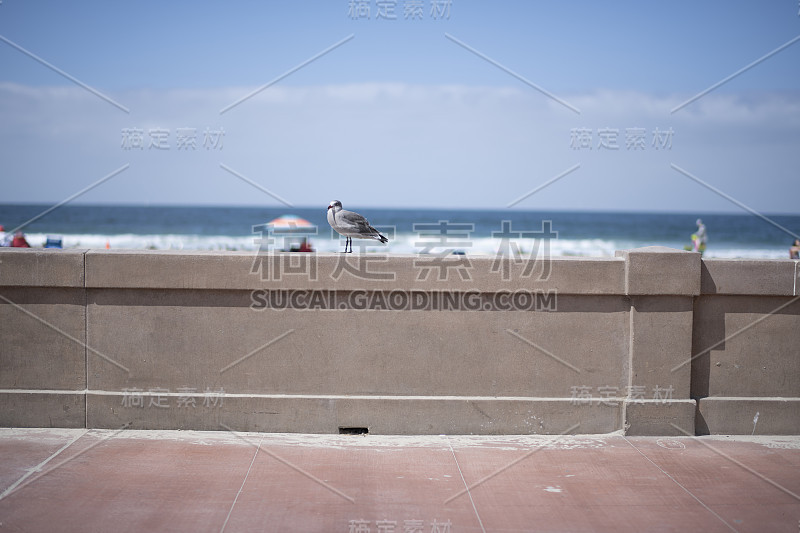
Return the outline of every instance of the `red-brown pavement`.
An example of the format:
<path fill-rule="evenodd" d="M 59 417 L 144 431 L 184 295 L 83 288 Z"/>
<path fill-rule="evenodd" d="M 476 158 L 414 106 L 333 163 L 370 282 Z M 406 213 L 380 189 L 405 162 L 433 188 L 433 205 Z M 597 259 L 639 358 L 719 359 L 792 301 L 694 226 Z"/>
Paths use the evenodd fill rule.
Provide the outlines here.
<path fill-rule="evenodd" d="M 800 527 L 800 437 L 625 437 L 618 434 L 594 436 L 408 436 L 272 434 L 226 432 L 32 429 L 4 428 L 0 430 L 0 531 L 183 531 L 236 532 L 240 531 L 409 532 L 613 531 L 796 532 Z"/>

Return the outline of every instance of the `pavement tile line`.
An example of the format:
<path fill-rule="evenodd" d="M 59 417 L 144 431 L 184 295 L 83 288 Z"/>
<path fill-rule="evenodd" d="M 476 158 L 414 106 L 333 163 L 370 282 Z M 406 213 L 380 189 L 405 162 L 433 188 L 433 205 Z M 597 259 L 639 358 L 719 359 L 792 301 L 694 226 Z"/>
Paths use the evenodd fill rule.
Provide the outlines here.
<path fill-rule="evenodd" d="M 466 482 L 461 468 L 449 439 L 447 435 L 444 435 L 454 460 L 456 466 L 458 470 L 463 483 L 465 487 L 467 493 L 480 526 L 483 533 L 486 533 L 486 531 L 479 514 L 474 501 L 469 487 Z"/>
<path fill-rule="evenodd" d="M 253 466 L 261 448 L 262 443 L 265 435 L 262 435 L 259 441 L 254 454 L 252 458 L 251 462 L 244 477 L 241 485 L 232 503 L 225 520 L 220 530 L 220 533 L 223 533 L 227 525 L 238 499 L 242 492 L 246 483 Z"/>
<path fill-rule="evenodd" d="M 515 459 L 504 466 L 485 476 L 471 485 L 467 486 L 446 500 L 445 499 L 444 506 L 466 493 L 469 494 L 470 490 L 479 486 L 498 475 L 542 449 L 547 445 L 553 445 L 560 439 L 565 436 L 570 435 L 572 431 L 580 426 L 580 423 L 576 423 L 550 441 L 545 441 L 540 443 L 535 447 L 516 459 Z"/>
<path fill-rule="evenodd" d="M 0 496 L 1 500 L 23 488 L 33 482 L 43 477 L 94 448 L 98 445 L 110 439 L 127 428 L 130 424 L 127 424 L 109 435 L 100 439 L 82 450 L 44 471 L 41 471 L 41 468 L 63 452 L 84 436 L 91 430 L 87 429 L 82 431 L 79 435 L 63 446 L 44 461 L 32 469 L 3 492 Z M 32 474 L 39 472 L 36 476 Z"/>
<path fill-rule="evenodd" d="M 29 471 L 7 488 L 0 494 L 0 500 L 11 494 L 24 482 L 35 473 L 40 472 L 43 467 L 82 437 L 90 430 L 84 429 L 81 433 L 68 442 L 44 460 L 34 467 L 28 470 Z M 25 483 L 26 486 L 29 483 Z"/>
<path fill-rule="evenodd" d="M 86 530 L 109 531 L 119 528 L 122 509 L 127 514 L 132 501 L 125 496 L 162 480 L 176 481 L 176 488 L 188 487 L 190 481 L 209 480 L 213 500 L 206 500 L 205 511 L 217 519 L 199 523 L 192 498 L 177 498 L 169 503 L 149 498 L 138 509 L 144 512 L 124 516 L 129 531 L 150 531 L 159 514 L 166 509 L 170 529 L 186 531 L 197 529 L 226 533 L 246 527 L 252 505 L 258 506 L 269 521 L 257 520 L 256 528 L 277 531 L 348 531 L 347 519 L 364 510 L 372 532 L 385 531 L 375 524 L 392 524 L 394 519 L 415 516 L 420 511 L 456 513 L 460 523 L 433 528 L 428 520 L 424 531 L 482 531 L 465 501 L 456 506 L 442 507 L 440 499 L 465 488 L 466 475 L 474 476 L 473 467 L 490 468 L 516 460 L 546 441 L 547 461 L 540 455 L 541 462 L 554 465 L 580 459 L 580 464 L 600 466 L 595 476 L 572 476 L 567 492 L 584 493 L 588 499 L 540 500 L 542 486 L 531 478 L 568 471 L 507 468 L 483 494 L 470 488 L 475 508 L 480 501 L 484 530 L 611 531 L 640 531 L 649 529 L 694 531 L 797 531 L 797 502 L 764 487 L 763 481 L 734 469 L 726 457 L 710 453 L 691 441 L 704 441 L 743 462 L 763 461 L 763 454 L 774 454 L 779 462 L 768 462 L 778 482 L 794 490 L 795 469 L 800 452 L 800 436 L 706 437 L 690 440 L 676 437 L 687 449 L 682 458 L 658 437 L 629 437 L 623 446 L 620 434 L 591 436 L 487 436 L 437 435 L 404 437 L 371 435 L 357 438 L 325 435 L 213 431 L 105 430 L 29 428 L 1 428 L 0 449 L 10 459 L 0 492 L 38 463 L 42 472 L 81 452 L 80 458 L 0 502 L 1 530 L 49 531 L 65 524 L 84 524 Z M 261 467 L 268 478 L 281 469 L 264 456 L 268 450 L 291 453 L 302 466 L 322 463 L 316 459 L 343 458 L 347 467 L 365 473 L 375 471 L 374 450 L 387 452 L 376 462 L 394 469 L 417 468 L 419 472 L 453 470 L 446 450 L 450 449 L 462 477 L 462 485 L 430 483 L 417 475 L 398 494 L 410 494 L 409 498 L 386 498 L 396 500 L 398 516 L 380 516 L 371 498 L 351 507 L 302 480 L 288 493 L 288 502 L 297 503 L 297 509 L 285 509 L 285 501 L 269 498 L 280 478 L 267 483 L 256 482 Z M 204 458 L 218 458 L 211 445 L 221 451 L 230 473 L 222 480 L 208 471 L 199 479 L 193 452 L 187 468 L 175 469 L 174 455 L 158 451 L 197 449 Z M 119 451 L 153 449 L 159 466 L 154 477 L 114 475 L 130 455 Z M 654 490 L 624 492 L 626 498 L 596 499 L 593 495 L 598 480 L 646 484 Z M 729 527 L 672 485 L 690 478 L 701 480 L 697 488 L 687 483 L 712 509 L 732 520 Z M 700 490 L 710 487 L 702 479 L 714 479 L 720 467 L 737 474 L 735 486 L 727 483 L 705 495 Z M 97 507 L 80 505 L 86 488 L 89 495 L 99 495 L 107 505 Z M 501 498 L 496 505 L 489 504 L 494 490 L 515 489 L 513 499 Z M 300 515 L 319 511 L 321 502 L 329 512 L 303 522 Z M 243 478 L 239 490 L 242 506 L 232 497 L 237 475 Z M 717 502 L 717 496 L 744 495 L 745 499 Z M 84 449 L 102 440 L 105 444 L 86 454 Z M 394 531 L 404 531 L 403 520 L 397 520 Z M 659 514 L 658 522 L 648 519 L 649 511 Z M 222 487 L 227 487 L 227 497 L 219 498 Z M 57 493 L 54 502 L 40 499 Z M 760 497 L 748 502 L 747 492 Z M 308 447 L 295 456 L 296 446 Z M 531 509 L 536 500 L 546 506 Z M 408 493 L 417 485 L 425 491 Z M 244 468 L 248 452 L 252 461 Z M 18 485 L 38 475 L 36 471 Z M 540 510 L 548 519 L 542 524 Z"/>
<path fill-rule="evenodd" d="M 654 466 L 679 487 L 695 500 L 704 508 L 724 524 L 731 530 L 737 533 L 740 532 L 723 519 L 720 515 L 715 512 L 694 494 L 663 469 L 645 454 L 626 437 L 623 434 L 622 439 L 626 442 L 644 458 Z"/>
<path fill-rule="evenodd" d="M 724 458 L 769 484 L 794 498 L 795 500 L 800 501 L 800 496 L 755 470 L 742 463 L 734 458 L 710 445 L 702 439 L 687 433 L 674 424 L 670 423 L 674 427 L 683 432 L 693 440 L 701 444 L 716 454 Z"/>
<path fill-rule="evenodd" d="M 356 500 L 339 490 L 295 464 L 287 460 L 265 447 L 261 448 L 261 442 L 267 434 L 262 434 L 261 440 L 258 445 L 258 449 L 274 459 L 306 477 L 321 486 L 334 493 L 353 504 Z M 219 425 L 238 438 L 250 445 L 255 447 L 255 444 L 244 437 L 225 424 L 221 423 Z"/>

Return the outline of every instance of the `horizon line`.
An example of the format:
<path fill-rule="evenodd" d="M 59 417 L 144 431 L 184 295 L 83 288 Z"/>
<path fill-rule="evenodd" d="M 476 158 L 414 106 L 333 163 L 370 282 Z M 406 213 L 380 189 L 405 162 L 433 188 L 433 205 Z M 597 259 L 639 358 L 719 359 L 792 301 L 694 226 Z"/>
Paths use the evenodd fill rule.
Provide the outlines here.
<path fill-rule="evenodd" d="M 717 210 L 643 210 L 612 208 L 590 208 L 572 207 L 550 208 L 535 208 L 517 207 L 509 208 L 501 205 L 488 207 L 484 206 L 404 206 L 400 207 L 383 205 L 377 205 L 355 204 L 354 208 L 361 209 L 380 209 L 400 211 L 474 211 L 497 212 L 586 213 L 652 215 L 675 215 L 708 216 L 720 215 L 725 216 L 753 216 L 752 214 L 734 210 L 729 211 Z M 195 203 L 180 204 L 170 203 L 135 203 L 113 202 L 105 203 L 85 202 L 72 202 L 58 208 L 90 208 L 94 207 L 111 208 L 121 207 L 126 208 L 171 208 L 246 209 L 264 209 L 280 211 L 303 210 L 323 210 L 327 204 L 311 205 L 296 205 L 290 208 L 285 206 L 275 205 Z M 44 202 L 12 201 L 0 202 L 0 210 L 4 207 L 50 207 L 51 203 Z M 763 211 L 763 213 L 776 216 L 799 217 L 798 213 L 777 212 Z"/>

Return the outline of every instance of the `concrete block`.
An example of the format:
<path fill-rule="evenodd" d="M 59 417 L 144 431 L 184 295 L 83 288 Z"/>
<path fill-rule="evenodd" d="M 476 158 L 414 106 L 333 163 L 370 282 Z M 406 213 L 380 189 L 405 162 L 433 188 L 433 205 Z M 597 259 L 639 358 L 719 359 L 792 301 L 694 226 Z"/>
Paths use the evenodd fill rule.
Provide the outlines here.
<path fill-rule="evenodd" d="M 684 296 L 633 296 L 630 321 L 631 327 L 631 386 L 639 387 L 639 392 L 644 391 L 645 399 L 668 394 L 670 398 L 685 399 L 690 398 L 690 390 L 693 311 L 692 297 Z"/>
<path fill-rule="evenodd" d="M 176 396 L 166 397 L 165 407 L 150 405 L 151 396 L 147 396 L 142 406 L 126 406 L 121 395 L 106 393 L 90 393 L 87 399 L 89 428 L 117 428 L 126 426 L 130 429 L 188 429 L 302 433 L 338 433 L 342 431 L 365 431 L 371 434 L 480 434 L 484 435 L 519 434 L 609 433 L 618 429 L 619 407 L 595 404 L 577 410 L 568 400 L 483 398 L 467 399 L 448 397 L 435 398 L 383 397 L 268 396 L 240 395 L 220 397 L 215 405 L 207 404 L 198 395 L 195 405 L 178 405 Z"/>
<path fill-rule="evenodd" d="M 557 434 L 576 424 L 579 433 L 609 432 L 626 427 L 629 434 L 676 435 L 673 423 L 689 432 L 698 414 L 697 429 L 744 431 L 741 418 L 768 417 L 776 432 L 792 431 L 800 388 L 800 301 L 795 301 L 797 262 L 700 260 L 697 254 L 656 247 L 619 252 L 616 258 L 560 258 L 530 263 L 454 255 L 455 264 L 442 269 L 424 256 L 382 256 L 375 254 L 269 254 L 260 259 L 289 260 L 303 268 L 270 278 L 248 252 L 0 251 L 0 381 L 7 424 L 81 427 L 81 412 L 91 427 L 183 428 L 335 433 L 342 427 L 367 427 L 371 433 L 546 433 Z M 146 407 L 124 404 L 137 393 L 148 399 Z M 210 399 L 224 399 L 224 405 L 198 405 Z"/>
<path fill-rule="evenodd" d="M 596 434 L 613 432 L 619 429 L 620 405 L 607 405 L 598 402 L 577 406 L 571 400 L 538 398 L 425 398 L 393 399 L 380 398 L 375 400 L 345 399 L 337 400 L 337 426 L 342 427 L 368 427 L 370 434 L 462 434 L 485 435 L 520 434 Z"/>
<path fill-rule="evenodd" d="M 42 389 L 69 390 L 84 389 L 86 385 L 85 372 L 86 357 L 85 336 L 85 298 L 82 289 L 25 287 L 1 287 L 0 293 L 0 389 Z"/>
<path fill-rule="evenodd" d="M 516 290 L 543 290 L 574 294 L 623 294 L 625 262 L 615 258 L 549 258 L 531 262 L 499 261 L 492 257 L 479 256 L 391 255 L 378 254 L 282 253 L 142 251 L 111 251 L 91 250 L 86 255 L 86 286 L 92 288 L 182 289 L 237 290 L 267 289 L 352 290 L 432 290 L 488 292 Z"/>
<path fill-rule="evenodd" d="M 7 392 L 0 392 L 0 427 L 83 428 L 85 424 L 85 394 L 81 392 L 58 393 L 48 392 Z"/>
<path fill-rule="evenodd" d="M 731 259 L 706 259 L 702 261 L 701 294 L 722 294 L 776 296 L 792 296 L 796 294 L 796 269 L 797 262 L 784 260 L 753 260 Z"/>
<path fill-rule="evenodd" d="M 106 358 L 88 354 L 88 383 L 91 390 L 121 391 L 125 388 L 176 388 L 217 389 L 238 393 L 513 396 L 526 397 L 570 397 L 573 385 L 624 387 L 626 380 L 628 304 L 623 296 L 566 296 L 559 298 L 557 311 L 447 311 L 341 310 L 336 306 L 319 309 L 251 310 L 250 294 L 245 291 L 142 291 L 89 289 L 88 297 L 88 343 Z"/>
<path fill-rule="evenodd" d="M 701 296 L 695 303 L 692 356 L 692 397 L 699 398 L 710 396 L 731 397 L 800 397 L 800 358 L 797 353 L 800 342 L 800 302 L 791 297 L 723 296 Z"/>
<path fill-rule="evenodd" d="M 800 435 L 800 398 L 748 398 L 710 397 L 698 399 L 697 418 L 696 423 L 698 435 L 718 434 L 745 435 Z"/>
<path fill-rule="evenodd" d="M 40 287 L 84 287 L 84 255 L 87 250 L 77 249 L 62 250 L 56 249 L 38 249 L 0 248 L 0 287 L 7 286 Z"/>
<path fill-rule="evenodd" d="M 689 252 L 658 246 L 653 246 L 630 250 L 617 251 L 615 256 L 624 258 L 626 262 L 626 273 L 625 277 L 626 295 L 696 295 L 700 293 L 700 254 L 695 252 Z"/>
<path fill-rule="evenodd" d="M 335 402 L 325 398 L 300 398 L 260 397 L 241 395 L 227 397 L 220 395 L 199 395 L 191 396 L 146 394 L 141 404 L 132 403 L 132 396 L 93 391 L 87 397 L 87 427 L 114 429 L 125 426 L 129 429 L 181 429 L 225 431 L 229 428 L 236 431 L 316 433 L 337 433 L 335 414 Z"/>
<path fill-rule="evenodd" d="M 624 426 L 626 435 L 637 436 L 676 436 L 695 435 L 695 413 L 696 407 L 695 400 L 674 400 L 670 401 L 650 400 L 626 400 Z"/>
<path fill-rule="evenodd" d="M 474 283 L 476 289 L 482 291 L 496 291 L 522 288 L 530 290 L 556 291 L 560 294 L 602 294 L 615 295 L 624 294 L 625 262 L 618 258 L 561 257 L 551 258 L 540 258 L 533 262 L 515 263 L 511 260 L 497 260 L 496 258 L 478 257 L 472 259 L 475 268 Z M 510 274 L 510 279 L 503 279 L 506 272 Z"/>
<path fill-rule="evenodd" d="M 257 276 L 250 274 L 254 254 L 246 252 L 106 250 L 89 250 L 86 255 L 86 288 L 134 288 L 138 289 L 159 288 L 192 289 L 230 289 L 257 288 Z"/>

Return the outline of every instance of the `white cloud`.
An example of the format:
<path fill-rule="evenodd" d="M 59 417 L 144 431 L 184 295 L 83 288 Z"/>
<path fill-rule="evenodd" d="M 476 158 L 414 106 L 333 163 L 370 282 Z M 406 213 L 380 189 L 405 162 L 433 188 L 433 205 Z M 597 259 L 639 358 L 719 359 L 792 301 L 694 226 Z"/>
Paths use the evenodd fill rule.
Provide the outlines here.
<path fill-rule="evenodd" d="M 520 203 L 519 208 L 544 209 L 734 210 L 738 208 L 670 169 L 671 161 L 763 211 L 793 212 L 800 189 L 796 175 L 800 160 L 796 149 L 800 136 L 800 105 L 796 95 L 776 93 L 742 96 L 714 92 L 675 113 L 669 111 L 693 95 L 656 96 L 635 92 L 608 91 L 558 96 L 581 110 L 579 115 L 532 89 L 513 87 L 426 86 L 397 83 L 354 84 L 311 87 L 272 86 L 221 115 L 220 110 L 254 91 L 255 87 L 200 90 L 144 90 L 108 95 L 132 110 L 129 115 L 78 87 L 31 87 L 0 83 L 0 114 L 5 118 L 0 138 L 4 200 L 19 202 L 58 202 L 127 162 L 131 168 L 79 199 L 85 202 L 273 204 L 277 201 L 219 168 L 222 162 L 296 205 L 326 204 L 333 197 L 361 206 L 502 207 L 579 162 L 582 168 Z M 123 128 L 169 129 L 169 150 L 125 150 L 121 146 Z M 593 130 L 593 150 L 570 148 L 570 130 L 583 127 Z M 645 150 L 626 150 L 625 129 L 642 126 L 648 134 Z M 177 150 L 175 138 L 178 128 L 196 128 L 198 148 L 193 151 Z M 618 129 L 618 151 L 597 149 L 599 127 Z M 674 130 L 671 150 L 656 150 L 651 142 L 653 128 Z M 202 148 L 205 128 L 225 130 L 222 149 Z"/>

